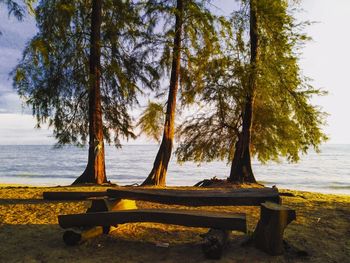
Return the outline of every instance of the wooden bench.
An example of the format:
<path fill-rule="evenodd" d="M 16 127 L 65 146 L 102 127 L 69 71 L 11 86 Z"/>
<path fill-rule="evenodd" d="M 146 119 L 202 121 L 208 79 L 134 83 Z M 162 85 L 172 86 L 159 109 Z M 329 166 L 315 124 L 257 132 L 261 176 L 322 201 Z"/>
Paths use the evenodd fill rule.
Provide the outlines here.
<path fill-rule="evenodd" d="M 98 191 L 100 192 L 94 191 L 87 192 L 85 191 L 74 192 L 68 191 L 58 191 L 56 192 L 43 192 L 43 199 L 48 200 L 58 201 L 65 200 L 69 201 L 82 200 L 87 200 L 88 198 L 95 197 L 107 197 L 107 192 L 105 191 Z"/>
<path fill-rule="evenodd" d="M 157 189 L 129 188 L 121 187 L 113 189 L 109 189 L 105 192 L 56 192 L 44 193 L 44 198 L 51 200 L 82 200 L 87 199 L 91 201 L 91 206 L 85 214 L 60 215 L 57 220 L 62 228 L 74 228 L 75 230 L 70 229 L 65 232 L 63 237 L 66 244 L 72 245 L 107 231 L 109 226 L 114 226 L 119 224 L 135 222 L 153 222 L 178 225 L 209 228 L 209 232 L 205 235 L 202 248 L 207 258 L 220 258 L 230 230 L 246 232 L 246 214 L 209 212 L 201 210 L 155 209 L 137 209 L 135 200 L 154 202 L 171 205 L 180 205 L 193 207 L 204 206 L 261 206 L 261 218 L 252 238 L 256 247 L 261 249 L 272 255 L 283 254 L 283 235 L 284 229 L 295 217 L 295 211 L 280 205 L 280 198 L 277 188 L 242 189 L 198 190 Z M 84 229 L 83 231 L 76 231 L 77 228 Z"/>

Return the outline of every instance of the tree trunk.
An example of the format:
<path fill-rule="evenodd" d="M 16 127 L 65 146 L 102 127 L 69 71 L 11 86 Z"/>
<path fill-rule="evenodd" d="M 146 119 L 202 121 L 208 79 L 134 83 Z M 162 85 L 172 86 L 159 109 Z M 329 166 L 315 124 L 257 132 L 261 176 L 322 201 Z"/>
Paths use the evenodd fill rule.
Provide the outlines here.
<path fill-rule="evenodd" d="M 101 100 L 100 81 L 101 70 L 100 59 L 100 37 L 102 14 L 102 0 L 92 0 L 91 27 L 90 47 L 89 68 L 90 74 L 89 79 L 90 83 L 89 94 L 89 108 L 88 112 L 89 116 L 89 142 L 88 163 L 85 170 L 82 175 L 75 180 L 73 184 L 86 183 L 92 183 L 99 184 L 106 183 L 107 181 L 105 170 L 105 161 L 104 150 L 103 131 Z"/>
<path fill-rule="evenodd" d="M 175 114 L 176 104 L 176 98 L 178 87 L 180 69 L 181 47 L 182 26 L 183 6 L 183 0 L 177 0 L 177 7 L 175 27 L 175 33 L 173 51 L 172 65 L 168 98 L 167 104 L 166 115 L 163 134 L 162 141 L 155 160 L 153 166 L 153 168 L 148 176 L 142 185 L 148 185 L 165 186 L 166 175 L 169 161 L 171 156 L 173 143 L 174 133 Z"/>
<path fill-rule="evenodd" d="M 253 116 L 253 111 L 254 99 L 256 87 L 256 79 L 258 47 L 257 13 L 256 7 L 255 0 L 250 0 L 250 40 L 251 56 L 250 60 L 251 68 L 249 84 L 246 97 L 243 114 L 243 121 L 242 128 L 235 146 L 235 152 L 231 167 L 230 175 L 228 181 L 241 183 L 245 182 L 256 183 L 252 169 L 251 164 L 251 155 L 250 151 L 251 135 Z"/>

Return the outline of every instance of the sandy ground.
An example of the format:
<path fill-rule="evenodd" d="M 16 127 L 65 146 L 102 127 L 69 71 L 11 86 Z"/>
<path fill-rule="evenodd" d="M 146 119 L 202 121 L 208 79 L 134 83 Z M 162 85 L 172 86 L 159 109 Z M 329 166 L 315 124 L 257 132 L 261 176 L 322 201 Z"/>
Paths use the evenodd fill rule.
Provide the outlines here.
<path fill-rule="evenodd" d="M 104 235 L 74 247 L 67 247 L 62 240 L 63 231 L 57 224 L 57 215 L 61 214 L 80 213 L 85 212 L 90 203 L 86 201 L 63 202 L 59 201 L 46 201 L 42 199 L 42 191 L 81 191 L 104 190 L 104 187 L 62 188 L 30 187 L 10 186 L 2 185 L 0 189 L 0 262 L 149 262 L 213 262 L 204 258 L 200 245 L 201 239 L 200 234 L 208 230 L 197 228 L 190 228 L 168 225 L 145 223 L 125 224 L 120 226 L 109 235 Z M 288 250 L 283 256 L 272 257 L 249 246 L 241 246 L 246 236 L 237 232 L 232 232 L 228 246 L 220 262 L 350 262 L 350 196 L 334 195 L 285 190 L 280 191 L 294 194 L 291 196 L 283 196 L 283 203 L 297 210 L 297 220 L 289 225 L 285 232 L 285 240 L 293 249 Z M 206 207 L 200 209 L 223 211 L 239 211 L 247 213 L 249 232 L 253 231 L 259 216 L 259 207 Z M 163 207 L 167 206 L 138 201 L 138 207 L 142 208 Z M 159 243 L 168 243 L 169 247 L 158 247 Z"/>

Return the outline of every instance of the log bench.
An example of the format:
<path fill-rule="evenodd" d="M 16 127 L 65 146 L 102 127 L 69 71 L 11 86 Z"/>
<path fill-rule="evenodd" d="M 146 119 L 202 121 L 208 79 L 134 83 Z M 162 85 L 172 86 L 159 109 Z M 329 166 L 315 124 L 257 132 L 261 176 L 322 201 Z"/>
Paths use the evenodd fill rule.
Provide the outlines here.
<path fill-rule="evenodd" d="M 59 225 L 66 230 L 63 237 L 66 244 L 72 245 L 102 233 L 107 233 L 110 226 L 115 226 L 119 224 L 137 222 L 151 222 L 180 225 L 184 226 L 209 228 L 209 232 L 203 236 L 202 248 L 207 258 L 218 259 L 220 258 L 231 230 L 246 232 L 246 215 L 238 213 L 227 213 L 196 210 L 162 209 L 137 209 L 135 200 L 147 201 L 171 205 L 179 205 L 192 207 L 207 206 L 261 206 L 261 217 L 251 239 L 256 247 L 272 255 L 278 255 L 283 253 L 283 233 L 286 226 L 296 218 L 295 211 L 280 204 L 280 198 L 277 188 L 241 189 L 197 190 L 160 189 L 140 188 L 131 188 L 121 187 L 119 188 L 109 189 L 105 192 L 53 192 L 44 195 L 44 199 L 57 200 L 91 200 L 91 206 L 86 213 L 80 214 L 62 215 L 58 216 Z"/>

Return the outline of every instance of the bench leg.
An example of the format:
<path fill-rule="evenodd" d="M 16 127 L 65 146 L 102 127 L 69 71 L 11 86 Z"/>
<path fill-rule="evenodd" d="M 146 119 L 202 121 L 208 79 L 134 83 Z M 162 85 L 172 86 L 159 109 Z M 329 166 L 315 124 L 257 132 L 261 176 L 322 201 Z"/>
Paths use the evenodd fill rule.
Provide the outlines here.
<path fill-rule="evenodd" d="M 295 210 L 290 209 L 287 207 L 277 204 L 269 202 L 261 204 L 260 219 L 254 232 L 253 236 L 253 240 L 255 247 L 262 250 L 267 253 L 271 255 L 279 255 L 283 254 L 284 250 L 283 245 L 283 236 L 284 230 L 290 222 L 296 219 L 296 215 Z"/>
<path fill-rule="evenodd" d="M 98 226 L 83 230 L 81 229 L 71 229 L 64 232 L 63 236 L 63 240 L 66 245 L 71 246 L 77 245 L 87 240 L 98 236 L 103 234 L 104 232 L 104 227 Z"/>
<path fill-rule="evenodd" d="M 227 243 L 229 236 L 230 231 L 226 230 L 214 229 L 210 229 L 206 234 L 202 235 L 203 239 L 202 248 L 204 254 L 207 259 L 220 259 L 223 253 L 223 251 Z"/>

